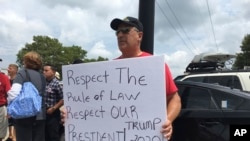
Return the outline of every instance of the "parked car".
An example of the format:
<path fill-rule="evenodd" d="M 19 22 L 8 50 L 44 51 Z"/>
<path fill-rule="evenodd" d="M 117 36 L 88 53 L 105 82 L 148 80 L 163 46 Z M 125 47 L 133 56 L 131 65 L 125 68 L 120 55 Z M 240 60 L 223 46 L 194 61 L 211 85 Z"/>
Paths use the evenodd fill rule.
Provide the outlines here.
<path fill-rule="evenodd" d="M 178 88 L 181 99 L 182 105 L 181 113 L 180 114 L 173 124 L 174 126 L 174 132 L 173 136 L 171 140 L 174 141 L 230 141 L 230 125 L 250 125 L 250 97 L 249 93 L 240 91 L 242 90 L 233 89 L 223 86 L 212 84 L 196 82 L 175 81 Z"/>
<path fill-rule="evenodd" d="M 250 91 L 250 71 L 234 71 L 236 72 L 230 71 L 226 71 L 228 72 L 223 72 L 205 73 L 200 73 L 185 75 L 180 75 L 180 76 L 175 78 L 175 80 L 182 81 L 190 81 L 208 83 L 215 83 L 220 85 L 229 87 L 231 88 L 240 89 L 244 91 Z"/>
<path fill-rule="evenodd" d="M 232 64 L 232 60 L 230 60 L 236 57 L 236 56 L 232 54 L 218 53 L 200 53 L 202 54 L 195 55 L 191 62 L 187 65 L 186 69 L 183 75 L 180 75 L 175 78 L 176 81 L 191 81 L 207 83 L 215 83 L 220 85 L 229 87 L 233 89 L 240 89 L 244 91 L 250 91 L 250 71 L 246 65 L 243 70 L 238 69 L 226 68 L 228 67 L 224 64 Z"/>

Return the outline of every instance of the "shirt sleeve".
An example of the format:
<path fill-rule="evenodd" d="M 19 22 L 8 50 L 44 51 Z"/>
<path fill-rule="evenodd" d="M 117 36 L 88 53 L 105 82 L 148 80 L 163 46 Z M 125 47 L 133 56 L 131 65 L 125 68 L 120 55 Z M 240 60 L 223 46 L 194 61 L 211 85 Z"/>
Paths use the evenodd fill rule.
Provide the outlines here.
<path fill-rule="evenodd" d="M 8 92 L 7 94 L 8 94 L 7 100 L 8 102 L 9 103 L 15 99 L 17 97 L 21 90 L 22 86 L 22 85 L 18 83 L 14 83 L 11 88 Z"/>

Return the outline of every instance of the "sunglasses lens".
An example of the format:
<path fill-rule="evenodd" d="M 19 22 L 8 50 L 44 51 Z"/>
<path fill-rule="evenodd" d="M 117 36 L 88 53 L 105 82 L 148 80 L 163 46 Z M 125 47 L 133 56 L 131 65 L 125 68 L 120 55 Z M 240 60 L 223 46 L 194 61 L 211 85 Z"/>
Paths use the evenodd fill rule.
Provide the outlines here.
<path fill-rule="evenodd" d="M 130 30 L 130 28 L 120 28 L 122 29 L 118 29 L 116 32 L 116 36 L 117 35 L 121 32 L 124 34 L 127 34 Z"/>

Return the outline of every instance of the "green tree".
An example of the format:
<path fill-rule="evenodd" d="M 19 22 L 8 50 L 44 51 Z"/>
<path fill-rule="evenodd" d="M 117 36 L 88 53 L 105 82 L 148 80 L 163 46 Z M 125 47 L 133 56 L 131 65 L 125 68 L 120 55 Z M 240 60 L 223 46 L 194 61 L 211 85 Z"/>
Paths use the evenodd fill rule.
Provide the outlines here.
<path fill-rule="evenodd" d="M 87 51 L 81 49 L 81 48 L 82 47 L 73 45 L 74 46 L 63 47 L 63 46 L 57 39 L 48 37 L 49 36 L 35 36 L 33 37 L 33 41 L 31 44 L 27 43 L 25 45 L 18 53 L 17 56 L 17 63 L 21 68 L 22 64 L 22 59 L 24 55 L 25 54 L 30 51 L 34 51 L 38 52 L 41 56 L 44 64 L 50 64 L 54 65 L 60 74 L 61 74 L 62 65 L 66 65 L 71 63 L 72 61 L 76 59 L 80 59 L 84 60 L 85 56 L 86 58 Z"/>
<path fill-rule="evenodd" d="M 97 59 L 87 59 L 87 58 L 83 61 L 87 63 L 88 62 L 94 62 L 103 61 L 107 61 L 108 59 L 109 58 L 104 58 L 99 56 Z"/>
<path fill-rule="evenodd" d="M 250 66 L 250 34 L 247 34 L 244 38 L 242 42 L 242 45 L 240 47 L 242 52 L 241 53 L 237 53 L 237 56 L 235 62 L 233 66 L 233 68 L 239 69 L 243 69 L 245 65 L 246 66 Z"/>

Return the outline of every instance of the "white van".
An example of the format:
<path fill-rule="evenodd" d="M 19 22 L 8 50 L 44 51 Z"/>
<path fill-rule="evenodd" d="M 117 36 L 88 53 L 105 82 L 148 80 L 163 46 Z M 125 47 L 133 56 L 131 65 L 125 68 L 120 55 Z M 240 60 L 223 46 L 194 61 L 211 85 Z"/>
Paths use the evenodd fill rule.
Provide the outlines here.
<path fill-rule="evenodd" d="M 245 91 L 250 91 L 250 72 L 248 71 L 244 72 L 226 72 L 208 73 L 190 74 L 185 76 L 178 80 L 181 81 L 191 81 L 207 83 L 213 83 L 218 84 L 224 86 L 230 87 L 234 89 L 239 89 Z"/>

